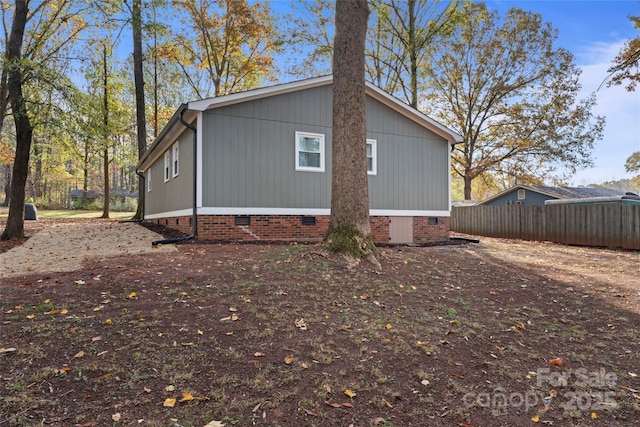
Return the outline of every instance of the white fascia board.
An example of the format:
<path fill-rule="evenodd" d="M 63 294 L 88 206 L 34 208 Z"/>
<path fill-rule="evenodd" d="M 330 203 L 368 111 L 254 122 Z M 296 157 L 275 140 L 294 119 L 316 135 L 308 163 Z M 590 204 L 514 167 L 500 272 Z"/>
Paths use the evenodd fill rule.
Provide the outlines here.
<path fill-rule="evenodd" d="M 179 120 L 179 114 L 183 111 L 179 108 L 170 121 L 153 143 L 150 145 L 137 166 L 137 170 L 142 173 L 143 173 L 169 149 L 179 138 L 182 133 L 187 129 Z M 196 118 L 196 112 L 185 110 L 182 118 L 187 122 L 192 124 L 194 119 Z"/>
<path fill-rule="evenodd" d="M 214 97 L 188 103 L 188 110 L 204 111 L 229 105 L 263 98 L 310 88 L 331 84 L 334 78 L 330 75 L 288 83 L 276 85 L 258 89 L 233 94 Z"/>
<path fill-rule="evenodd" d="M 381 89 L 372 84 L 367 81 L 366 86 L 368 95 L 417 123 L 447 140 L 449 144 L 460 143 L 464 141 L 462 136 L 410 106 L 390 95 Z"/>

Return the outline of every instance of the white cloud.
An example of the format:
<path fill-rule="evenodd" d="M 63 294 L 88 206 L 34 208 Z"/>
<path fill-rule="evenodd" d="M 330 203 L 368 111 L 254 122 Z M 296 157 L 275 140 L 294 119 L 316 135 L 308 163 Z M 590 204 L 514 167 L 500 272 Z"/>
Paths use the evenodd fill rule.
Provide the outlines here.
<path fill-rule="evenodd" d="M 640 150 L 640 92 L 627 92 L 622 85 L 609 87 L 602 83 L 609 74 L 607 70 L 612 64 L 612 60 L 618 53 L 625 41 L 620 41 L 613 43 L 593 43 L 576 54 L 576 62 L 583 71 L 581 76 L 582 90 L 580 97 L 583 98 L 596 91 L 597 103 L 593 110 L 593 114 L 607 117 L 603 140 L 598 141 L 594 151 L 595 167 L 580 171 L 574 176 L 571 183 L 577 185 L 594 183 L 631 177 L 624 170 L 624 164 L 627 157 L 632 153 Z"/>

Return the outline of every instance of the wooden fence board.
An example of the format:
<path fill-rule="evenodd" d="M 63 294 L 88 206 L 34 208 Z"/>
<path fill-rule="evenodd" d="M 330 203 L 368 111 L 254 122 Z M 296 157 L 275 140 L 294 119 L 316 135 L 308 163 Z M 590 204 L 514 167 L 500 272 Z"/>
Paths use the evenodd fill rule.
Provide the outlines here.
<path fill-rule="evenodd" d="M 603 203 L 590 205 L 566 204 L 544 205 L 544 207 L 515 205 L 505 206 L 488 206 L 454 207 L 451 214 L 451 230 L 455 232 L 493 237 L 545 241 L 550 241 L 563 244 L 634 249 L 640 249 L 640 205 L 627 205 L 615 203 Z"/>

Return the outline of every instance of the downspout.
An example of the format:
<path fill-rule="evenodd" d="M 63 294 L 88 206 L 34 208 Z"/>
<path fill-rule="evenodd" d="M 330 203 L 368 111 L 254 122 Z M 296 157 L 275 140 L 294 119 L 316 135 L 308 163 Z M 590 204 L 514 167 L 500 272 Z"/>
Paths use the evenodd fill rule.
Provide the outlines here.
<path fill-rule="evenodd" d="M 186 237 L 172 238 L 154 241 L 152 242 L 152 246 L 155 246 L 163 244 L 170 244 L 190 240 L 197 238 L 197 128 L 184 120 L 183 116 L 187 109 L 187 105 L 183 104 L 184 108 L 182 108 L 179 117 L 180 121 L 184 126 L 193 131 L 193 197 L 192 220 L 192 234 Z"/>

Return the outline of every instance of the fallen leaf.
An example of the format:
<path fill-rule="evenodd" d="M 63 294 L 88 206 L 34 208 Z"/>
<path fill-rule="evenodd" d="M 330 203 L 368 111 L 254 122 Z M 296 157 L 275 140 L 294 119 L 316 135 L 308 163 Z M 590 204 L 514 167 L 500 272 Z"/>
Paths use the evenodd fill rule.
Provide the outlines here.
<path fill-rule="evenodd" d="M 592 412 L 591 414 L 591 418 L 593 419 L 597 419 L 598 417 L 596 413 L 597 412 Z"/>
<path fill-rule="evenodd" d="M 150 388 L 146 387 L 144 387 L 143 390 L 147 393 L 151 393 L 152 391 Z"/>
<path fill-rule="evenodd" d="M 60 314 L 64 315 L 68 314 L 68 309 L 64 308 L 60 311 Z"/>
<path fill-rule="evenodd" d="M 183 392 L 182 394 L 182 398 L 178 401 L 181 402 L 187 402 L 193 400 L 194 398 L 192 394 L 187 392 Z"/>
<path fill-rule="evenodd" d="M 536 414 L 537 415 L 535 415 L 531 417 L 531 421 L 536 422 L 534 423 L 538 423 L 540 420 L 540 416 Z"/>
<path fill-rule="evenodd" d="M 112 323 L 112 319 L 106 319 L 105 323 L 108 325 L 111 325 Z"/>
<path fill-rule="evenodd" d="M 49 313 L 49 314 L 54 315 L 55 315 L 59 314 L 59 310 L 55 309 L 52 309 Z"/>
<path fill-rule="evenodd" d="M 120 413 L 116 413 L 111 416 L 111 417 L 114 422 L 116 422 L 120 421 L 121 417 L 121 415 Z"/>
<path fill-rule="evenodd" d="M 81 358 L 85 355 L 84 351 L 80 351 L 74 355 L 74 358 Z"/>
<path fill-rule="evenodd" d="M 256 357 L 261 357 L 265 356 L 265 354 L 261 352 L 255 352 L 254 355 Z"/>
<path fill-rule="evenodd" d="M 222 423 L 223 422 L 213 420 L 215 421 L 211 421 L 204 426 L 205 427 L 223 427 L 226 425 Z"/>
<path fill-rule="evenodd" d="M 386 329 L 392 329 L 393 327 L 394 326 L 390 323 L 388 323 L 385 325 Z"/>
<path fill-rule="evenodd" d="M 355 397 L 356 396 L 356 392 L 352 391 L 348 389 L 344 391 L 344 394 L 351 398 Z"/>
<path fill-rule="evenodd" d="M 16 350 L 17 349 L 12 347 L 10 348 L 0 348 L 0 354 L 11 352 L 15 352 Z"/>
<path fill-rule="evenodd" d="M 100 341 L 101 340 L 101 336 L 96 336 L 92 338 L 92 342 Z"/>
<path fill-rule="evenodd" d="M 163 406 L 172 408 L 174 407 L 176 403 L 176 399 L 174 398 L 168 398 L 163 402 Z"/>
<path fill-rule="evenodd" d="M 294 322 L 295 326 L 301 330 L 307 330 L 307 325 L 302 317 L 301 319 L 296 319 Z"/>
<path fill-rule="evenodd" d="M 165 388 L 165 391 L 171 392 L 175 390 L 175 386 L 171 385 L 170 385 Z"/>
<path fill-rule="evenodd" d="M 130 298 L 134 298 L 137 297 L 137 293 L 135 292 L 131 292 L 128 297 L 128 298 L 132 299 Z"/>
<path fill-rule="evenodd" d="M 198 329 L 197 332 L 199 335 L 203 335 L 205 333 L 203 331 Z"/>
<path fill-rule="evenodd" d="M 346 407 L 352 408 L 353 406 L 353 404 L 349 402 L 345 402 L 341 404 L 341 406 Z"/>
<path fill-rule="evenodd" d="M 101 307 L 96 307 L 92 310 L 95 312 L 100 311 L 101 309 Z"/>
<path fill-rule="evenodd" d="M 326 401 L 325 402 L 326 405 L 334 408 L 338 408 L 342 406 L 339 404 Z"/>
<path fill-rule="evenodd" d="M 289 365 L 290 364 L 292 363 L 294 359 L 293 355 L 287 355 L 284 359 L 284 363 Z"/>
<path fill-rule="evenodd" d="M 557 357 L 552 359 L 551 359 L 548 361 L 549 365 L 557 366 L 561 366 L 563 365 L 563 361 L 561 358 Z"/>
<path fill-rule="evenodd" d="M 318 416 L 318 413 L 316 411 L 308 410 L 310 409 L 305 409 L 305 413 L 310 416 Z"/>
<path fill-rule="evenodd" d="M 35 318 L 35 314 L 29 314 L 31 315 L 27 315 L 26 318 L 30 319 L 34 319 Z"/>
<path fill-rule="evenodd" d="M 97 378 L 98 380 L 102 380 L 108 378 L 113 375 L 110 373 L 106 373 L 102 375 Z"/>

